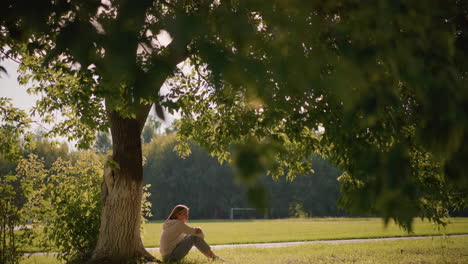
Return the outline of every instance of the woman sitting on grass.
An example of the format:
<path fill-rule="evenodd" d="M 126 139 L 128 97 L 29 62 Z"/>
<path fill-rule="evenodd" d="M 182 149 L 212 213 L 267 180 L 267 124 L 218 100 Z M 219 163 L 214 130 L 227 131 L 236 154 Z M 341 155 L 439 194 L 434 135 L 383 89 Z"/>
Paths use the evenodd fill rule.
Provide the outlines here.
<path fill-rule="evenodd" d="M 204 241 L 204 234 L 201 228 L 197 227 L 193 228 L 186 225 L 189 217 L 189 208 L 184 205 L 176 205 L 164 223 L 160 241 L 160 252 L 162 257 L 165 262 L 171 262 L 180 260 L 187 255 L 191 248 L 194 246 L 207 257 L 213 260 L 220 259 L 211 250 L 209 245 Z"/>

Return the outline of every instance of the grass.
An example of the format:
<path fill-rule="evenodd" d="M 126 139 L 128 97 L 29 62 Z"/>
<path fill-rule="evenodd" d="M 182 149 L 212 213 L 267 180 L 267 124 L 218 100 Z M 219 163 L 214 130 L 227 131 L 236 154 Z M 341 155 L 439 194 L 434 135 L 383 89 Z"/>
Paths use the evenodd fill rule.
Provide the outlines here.
<path fill-rule="evenodd" d="M 414 231 L 410 235 L 391 222 L 386 228 L 380 218 L 312 218 L 310 219 L 292 219 L 270 220 L 234 221 L 189 221 L 188 225 L 201 227 L 205 232 L 207 242 L 213 245 L 222 244 L 256 243 L 269 242 L 303 241 L 360 238 L 368 238 L 433 235 L 456 234 L 468 234 L 468 218 L 454 218 L 450 219 L 450 224 L 444 229 L 439 230 L 434 224 L 426 221 L 415 220 Z M 162 227 L 162 222 L 153 222 L 145 225 L 142 235 L 143 242 L 146 247 L 159 247 L 159 238 Z"/>
<path fill-rule="evenodd" d="M 216 253 L 228 261 L 227 264 L 239 264 L 243 263 L 256 264 L 270 263 L 275 264 L 298 264 L 319 263 L 324 264 L 347 263 L 360 263 L 364 264 L 371 263 L 392 264 L 396 263 L 405 264 L 411 264 L 422 263 L 426 264 L 459 263 L 468 263 L 468 237 L 455 237 L 453 238 L 429 238 L 425 239 L 392 241 L 352 244 L 329 245 L 319 244 L 266 249 L 258 248 L 239 248 L 216 250 Z M 222 263 L 220 262 L 210 262 L 195 249 L 179 264 L 199 264 Z M 22 264 L 54 264 L 60 263 L 51 257 L 31 257 L 22 261 Z M 160 258 L 159 252 L 152 252 L 156 257 Z"/>
<path fill-rule="evenodd" d="M 408 234 L 391 222 L 386 228 L 380 218 L 313 218 L 311 219 L 252 220 L 246 221 L 189 221 L 189 225 L 202 227 L 206 235 L 207 242 L 212 245 L 223 244 L 255 243 L 341 239 L 407 236 L 439 235 L 448 234 L 468 234 L 468 218 L 452 218 L 447 228 L 439 230 L 435 225 L 426 221 L 415 220 L 414 233 Z M 445 262 L 427 262 L 428 256 L 436 258 L 442 257 L 453 258 L 446 263 L 468 263 L 467 257 L 460 252 L 468 252 L 467 248 L 460 247 L 459 241 L 464 241 L 468 246 L 468 238 L 451 238 L 447 240 L 429 239 L 393 242 L 378 242 L 370 244 L 324 245 L 313 245 L 276 249 L 267 249 L 245 248 L 220 250 L 221 255 L 238 263 L 353 263 L 353 258 L 357 259 L 359 263 L 387 263 L 379 260 L 375 261 L 381 254 L 384 259 L 390 256 L 401 258 L 401 263 L 443 263 Z M 162 227 L 162 222 L 154 222 L 145 224 L 142 236 L 145 247 L 159 247 L 159 238 Z M 36 256 L 24 259 L 21 263 L 31 264 L 54 263 L 59 263 L 55 258 L 46 256 Z M 398 247 L 409 253 L 416 255 L 422 261 L 408 262 L 405 254 L 394 256 L 392 252 L 387 250 L 387 243 L 389 248 Z M 203 257 L 197 253 L 191 253 L 187 263 L 202 263 Z M 330 262 L 333 258 L 339 256 L 339 261 Z M 363 257 L 356 256 L 355 252 L 362 252 Z M 154 256 L 159 256 L 159 252 L 154 252 Z M 455 262 L 459 259 L 466 262 Z M 269 260 L 261 261 L 264 257 Z M 283 260 L 277 262 L 277 258 Z"/>
<path fill-rule="evenodd" d="M 426 239 L 414 241 L 404 241 L 380 242 L 357 244 L 327 245 L 308 245 L 280 248 L 265 249 L 253 248 L 241 248 L 220 250 L 215 252 L 233 264 L 241 263 L 258 264 L 268 263 L 287 264 L 292 263 L 297 264 L 320 263 L 324 264 L 347 263 L 377 263 L 384 264 L 405 263 L 409 264 L 422 263 L 428 264 L 457 263 L 468 263 L 468 238 L 448 238 Z M 182 261 L 181 264 L 194 264 L 211 263 L 198 252 L 191 252 L 186 260 Z"/>

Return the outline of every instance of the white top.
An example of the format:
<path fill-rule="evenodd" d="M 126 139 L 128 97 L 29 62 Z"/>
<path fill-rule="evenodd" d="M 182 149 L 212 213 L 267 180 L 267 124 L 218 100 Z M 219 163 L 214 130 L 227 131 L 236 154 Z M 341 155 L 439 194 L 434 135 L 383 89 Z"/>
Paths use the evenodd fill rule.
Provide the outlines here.
<path fill-rule="evenodd" d="M 186 235 L 191 235 L 198 236 L 204 238 L 203 232 L 197 234 L 195 229 L 187 225 L 183 222 L 177 219 L 172 220 L 168 220 L 163 224 L 163 228 L 160 239 L 160 250 L 161 256 L 165 257 L 171 253 L 180 241 L 182 241 Z"/>

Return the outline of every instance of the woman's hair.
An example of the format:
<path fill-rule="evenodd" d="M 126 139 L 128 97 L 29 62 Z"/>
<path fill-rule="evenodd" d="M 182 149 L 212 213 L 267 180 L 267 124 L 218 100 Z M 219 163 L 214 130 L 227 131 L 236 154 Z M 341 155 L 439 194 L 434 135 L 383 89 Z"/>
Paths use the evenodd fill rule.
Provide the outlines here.
<path fill-rule="evenodd" d="M 172 211 L 169 215 L 167 219 L 167 220 L 176 219 L 177 219 L 177 217 L 178 213 L 182 211 L 183 210 L 187 210 L 188 212 L 189 208 L 187 206 L 180 204 L 174 207 Z"/>

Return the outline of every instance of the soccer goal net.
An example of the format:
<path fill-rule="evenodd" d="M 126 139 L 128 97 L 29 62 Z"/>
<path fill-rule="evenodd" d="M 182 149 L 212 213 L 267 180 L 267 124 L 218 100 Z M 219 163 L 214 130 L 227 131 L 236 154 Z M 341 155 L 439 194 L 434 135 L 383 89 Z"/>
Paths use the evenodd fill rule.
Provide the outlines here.
<path fill-rule="evenodd" d="M 238 219 L 257 219 L 264 218 L 264 219 L 268 218 L 268 214 L 266 212 L 264 213 L 259 212 L 257 209 L 253 208 L 231 208 L 230 213 L 230 218 L 231 220 Z"/>

